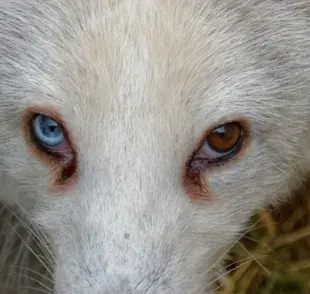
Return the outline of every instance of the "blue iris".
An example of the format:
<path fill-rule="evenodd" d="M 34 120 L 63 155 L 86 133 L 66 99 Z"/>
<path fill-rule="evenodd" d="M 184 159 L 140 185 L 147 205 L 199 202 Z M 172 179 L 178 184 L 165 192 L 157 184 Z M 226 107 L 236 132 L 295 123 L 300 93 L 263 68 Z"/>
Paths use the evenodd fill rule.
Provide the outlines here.
<path fill-rule="evenodd" d="M 38 143 L 41 144 L 45 145 L 47 147 L 54 148 L 62 144 L 65 139 L 65 137 L 61 127 L 59 123 L 50 117 L 39 114 L 37 115 L 36 115 L 32 122 L 33 132 L 33 134 Z"/>

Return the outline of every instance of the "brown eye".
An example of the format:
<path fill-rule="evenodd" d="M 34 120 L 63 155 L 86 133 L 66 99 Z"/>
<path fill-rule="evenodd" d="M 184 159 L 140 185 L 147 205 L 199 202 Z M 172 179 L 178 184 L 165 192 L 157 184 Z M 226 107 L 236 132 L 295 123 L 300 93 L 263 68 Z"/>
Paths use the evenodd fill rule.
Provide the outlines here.
<path fill-rule="evenodd" d="M 245 123 L 229 122 L 228 123 L 222 124 L 212 129 L 208 130 L 198 149 L 194 153 L 187 163 L 184 178 L 184 185 L 188 194 L 192 199 L 204 201 L 210 197 L 210 193 L 207 184 L 204 180 L 202 172 L 213 166 L 226 161 L 234 157 L 244 148 L 247 141 L 246 135 L 248 135 L 247 128 L 245 128 Z"/>
<path fill-rule="evenodd" d="M 232 151 L 238 143 L 240 139 L 242 131 L 240 127 L 237 123 L 228 123 L 219 126 L 214 129 L 206 138 L 206 142 L 213 151 L 219 153 L 226 153 Z"/>
<path fill-rule="evenodd" d="M 209 132 L 207 136 L 199 150 L 195 153 L 190 163 L 191 168 L 196 169 L 200 169 L 207 165 L 231 158 L 239 152 L 242 146 L 244 137 L 244 131 L 240 124 L 235 122 L 230 122 L 218 126 Z"/>

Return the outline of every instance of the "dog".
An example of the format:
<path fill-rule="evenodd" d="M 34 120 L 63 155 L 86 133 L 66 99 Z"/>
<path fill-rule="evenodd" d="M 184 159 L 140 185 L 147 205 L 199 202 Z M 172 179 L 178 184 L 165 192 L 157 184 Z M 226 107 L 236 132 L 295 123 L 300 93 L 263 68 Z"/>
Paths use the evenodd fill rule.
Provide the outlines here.
<path fill-rule="evenodd" d="M 251 214 L 267 205 L 280 203 L 302 184 L 310 169 L 310 5 L 308 0 L 181 0 L 177 1 L 167 0 L 2 0 L 0 4 L 0 163 L 1 203 L 22 217 L 44 235 L 45 245 L 51 253 L 52 286 L 45 291 L 56 294 L 151 293 L 212 294 L 215 266 L 243 229 Z M 22 293 L 33 293 L 31 288 Z"/>

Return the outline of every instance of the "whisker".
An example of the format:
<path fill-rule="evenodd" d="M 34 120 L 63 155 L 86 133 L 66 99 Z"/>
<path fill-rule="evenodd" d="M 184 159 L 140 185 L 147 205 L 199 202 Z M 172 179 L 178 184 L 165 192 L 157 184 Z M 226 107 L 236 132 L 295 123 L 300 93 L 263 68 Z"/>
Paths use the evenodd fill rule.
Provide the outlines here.
<path fill-rule="evenodd" d="M 49 294 L 53 294 L 52 292 L 44 289 L 36 288 L 38 287 L 24 286 L 19 286 L 18 289 L 26 289 L 40 292 L 41 293 Z"/>
<path fill-rule="evenodd" d="M 46 264 L 39 256 L 29 245 L 22 237 L 6 219 L 5 221 L 9 227 L 10 226 L 11 228 L 16 234 L 24 244 L 27 248 L 37 259 L 42 265 L 45 269 L 51 276 L 53 275 L 52 272 Z"/>
<path fill-rule="evenodd" d="M 208 273 L 216 267 L 223 259 L 236 244 L 241 240 L 243 236 L 252 230 L 260 221 L 268 215 L 266 214 L 261 217 L 253 224 L 247 228 L 245 229 L 243 233 L 242 232 L 236 237 L 234 242 L 229 246 L 227 250 L 224 251 L 218 259 L 219 260 L 215 261 L 207 271 L 206 274 Z"/>
<path fill-rule="evenodd" d="M 207 284 L 207 288 L 208 287 L 220 280 L 221 278 L 228 275 L 232 272 L 246 265 L 251 264 L 253 260 L 249 260 L 241 264 L 237 267 L 224 273 L 223 273 L 212 280 Z M 218 286 L 214 289 L 215 291 L 221 288 L 223 286 L 219 285 L 221 286 Z"/>
<path fill-rule="evenodd" d="M 234 261 L 226 265 L 225 266 L 225 267 L 229 267 L 233 266 L 237 264 L 241 264 L 239 263 L 245 261 L 252 259 L 253 261 L 253 256 L 250 256 L 246 257 L 242 259 Z M 258 257 L 261 257 L 266 256 L 263 254 Z"/>
<path fill-rule="evenodd" d="M 239 243 L 244 250 L 251 256 L 252 256 L 257 264 L 269 275 L 271 274 L 269 270 L 264 266 L 263 266 L 261 262 L 259 262 L 259 261 L 253 254 L 252 255 L 250 251 L 248 251 L 242 243 Z"/>
<path fill-rule="evenodd" d="M 261 243 L 260 242 L 260 241 L 248 236 L 243 236 L 243 238 L 253 242 L 257 244 Z"/>
<path fill-rule="evenodd" d="M 17 219 L 29 233 L 35 237 L 34 239 L 33 239 L 40 250 L 44 253 L 46 258 L 48 262 L 52 264 L 54 259 L 54 256 L 48 245 L 50 243 L 46 235 L 43 231 L 38 228 L 31 220 L 29 217 L 29 221 L 33 224 L 32 225 L 31 227 L 18 216 L 16 212 L 9 208 L 7 208 Z M 22 211 L 24 213 L 27 215 L 27 212 L 20 204 L 19 207 Z"/>
<path fill-rule="evenodd" d="M 233 272 L 242 267 L 251 263 L 256 259 L 251 256 L 250 257 L 243 259 L 246 261 L 244 261 L 240 264 L 234 268 L 228 271 L 226 271 L 217 277 L 207 284 L 207 286 L 209 286 L 216 282 L 221 278 L 228 275 Z M 216 288 L 216 290 L 221 287 L 222 286 L 220 286 Z"/>
<path fill-rule="evenodd" d="M 38 276 L 41 278 L 42 278 L 51 283 L 55 283 L 54 282 L 51 278 L 46 277 L 46 276 L 32 269 L 26 267 L 15 265 L 11 265 L 11 268 L 14 268 L 29 272 Z"/>
<path fill-rule="evenodd" d="M 49 291 L 52 292 L 52 289 L 47 285 L 46 285 L 41 281 L 26 274 L 18 272 L 14 272 L 18 275 L 22 277 L 28 278 L 27 279 L 37 283 L 38 284 L 44 288 L 44 289 Z"/>

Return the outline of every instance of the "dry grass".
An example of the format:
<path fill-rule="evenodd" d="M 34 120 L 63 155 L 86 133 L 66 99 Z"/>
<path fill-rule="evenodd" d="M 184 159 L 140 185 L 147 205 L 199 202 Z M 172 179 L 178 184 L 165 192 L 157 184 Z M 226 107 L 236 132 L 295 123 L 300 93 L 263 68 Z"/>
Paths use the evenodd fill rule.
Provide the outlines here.
<path fill-rule="evenodd" d="M 255 215 L 251 221 L 252 224 L 256 224 L 254 229 L 249 232 L 231 251 L 226 264 L 229 275 L 221 279 L 225 286 L 220 293 L 225 294 L 301 294 L 310 293 L 310 180 L 307 185 L 297 193 L 295 197 L 288 203 L 279 209 L 271 209 L 268 211 L 262 211 Z"/>

